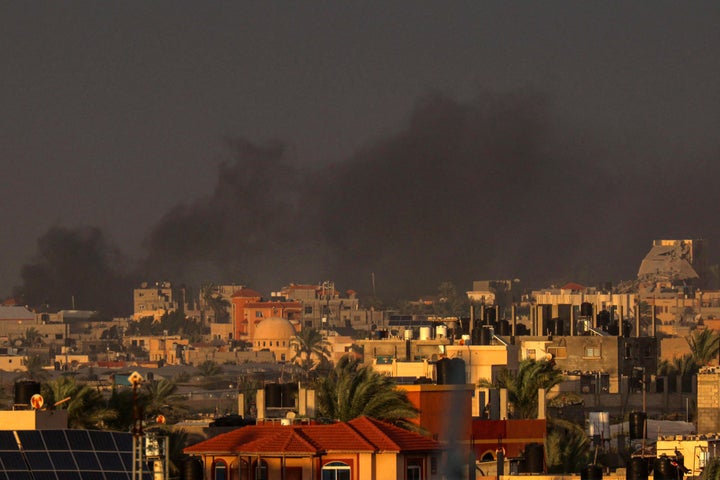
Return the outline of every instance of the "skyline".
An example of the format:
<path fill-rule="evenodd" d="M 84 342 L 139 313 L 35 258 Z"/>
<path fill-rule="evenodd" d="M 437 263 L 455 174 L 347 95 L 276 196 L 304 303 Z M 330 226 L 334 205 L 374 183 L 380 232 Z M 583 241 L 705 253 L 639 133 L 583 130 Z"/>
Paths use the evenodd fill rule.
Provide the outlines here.
<path fill-rule="evenodd" d="M 155 265 L 158 273 L 146 281 L 169 280 L 179 261 L 197 258 L 179 280 L 237 281 L 262 290 L 265 285 L 331 279 L 362 292 L 369 290 L 371 272 L 377 275 L 379 289 L 433 290 L 439 281 L 519 277 L 534 283 L 557 279 L 600 282 L 631 279 L 654 238 L 706 238 L 715 259 L 720 228 L 712 219 L 720 121 L 720 68 L 714 58 L 720 44 L 716 29 L 720 6 L 710 2 L 610 5 L 552 2 L 541 5 L 507 2 L 316 4 L 152 3 L 131 2 L 101 6 L 92 2 L 5 4 L 0 37 L 9 48 L 0 53 L 5 68 L 0 153 L 6 171 L 0 220 L 5 226 L 0 292 L 9 295 L 50 229 L 99 226 L 108 245 L 128 257 L 119 266 L 131 271 Z"/>

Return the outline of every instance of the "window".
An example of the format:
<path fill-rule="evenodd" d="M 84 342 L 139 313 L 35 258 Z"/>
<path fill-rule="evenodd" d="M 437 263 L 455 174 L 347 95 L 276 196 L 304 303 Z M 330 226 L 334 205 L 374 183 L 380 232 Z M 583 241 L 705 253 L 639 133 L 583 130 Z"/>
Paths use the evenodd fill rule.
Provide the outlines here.
<path fill-rule="evenodd" d="M 342 462 L 335 461 L 327 464 L 323 466 L 322 471 L 322 480 L 351 480 L 351 470 L 350 466 Z"/>
<path fill-rule="evenodd" d="M 308 315 L 312 314 L 313 312 L 313 307 L 311 306 L 305 306 L 304 309 L 304 313 Z"/>
<path fill-rule="evenodd" d="M 212 480 L 227 480 L 227 465 L 224 460 L 218 460 L 213 464 L 212 473 Z"/>
<path fill-rule="evenodd" d="M 422 480 L 423 476 L 422 475 L 422 459 L 409 459 L 407 464 L 406 479 L 409 480 Z"/>
<path fill-rule="evenodd" d="M 596 346 L 589 345 L 591 346 L 585 346 L 584 349 L 584 357 L 587 358 L 600 358 L 601 356 L 601 349 L 599 345 L 594 345 Z"/>
<path fill-rule="evenodd" d="M 268 466 L 266 461 L 261 460 L 259 461 L 254 461 L 252 465 L 251 474 L 251 478 L 254 480 L 268 480 Z"/>
<path fill-rule="evenodd" d="M 567 357 L 567 348 L 565 347 L 548 347 L 547 349 L 547 353 L 552 354 L 554 358 L 561 359 L 566 359 Z"/>
<path fill-rule="evenodd" d="M 263 315 L 262 311 L 255 311 L 255 314 L 256 318 L 262 318 L 263 316 Z"/>

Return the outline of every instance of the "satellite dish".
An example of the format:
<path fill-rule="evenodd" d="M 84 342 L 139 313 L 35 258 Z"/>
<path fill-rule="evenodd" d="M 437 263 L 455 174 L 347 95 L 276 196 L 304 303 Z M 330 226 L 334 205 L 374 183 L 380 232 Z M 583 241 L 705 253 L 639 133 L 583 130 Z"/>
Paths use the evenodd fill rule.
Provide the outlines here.
<path fill-rule="evenodd" d="M 44 401 L 42 395 L 38 394 L 33 394 L 30 399 L 30 403 L 33 409 L 38 410 L 43 407 Z"/>

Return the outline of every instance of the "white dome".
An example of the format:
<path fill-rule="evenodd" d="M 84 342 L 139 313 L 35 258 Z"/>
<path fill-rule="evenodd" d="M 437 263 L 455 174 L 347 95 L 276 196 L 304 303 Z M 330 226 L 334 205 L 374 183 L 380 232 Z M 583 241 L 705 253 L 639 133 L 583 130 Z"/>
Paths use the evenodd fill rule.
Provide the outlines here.
<path fill-rule="evenodd" d="M 255 341 L 260 340 L 283 340 L 287 341 L 296 335 L 295 329 L 290 321 L 279 317 L 270 317 L 260 322 L 255 328 L 254 337 Z"/>

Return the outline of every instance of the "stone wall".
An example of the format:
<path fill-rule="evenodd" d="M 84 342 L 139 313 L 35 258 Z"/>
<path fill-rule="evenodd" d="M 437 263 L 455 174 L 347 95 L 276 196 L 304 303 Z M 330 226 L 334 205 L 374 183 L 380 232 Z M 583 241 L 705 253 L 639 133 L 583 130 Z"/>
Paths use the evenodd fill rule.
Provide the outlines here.
<path fill-rule="evenodd" d="M 697 388 L 698 434 L 702 434 L 720 432 L 720 368 L 715 367 L 701 370 L 697 377 Z"/>

